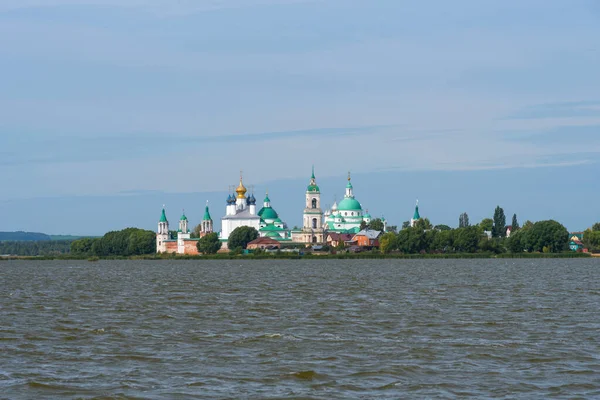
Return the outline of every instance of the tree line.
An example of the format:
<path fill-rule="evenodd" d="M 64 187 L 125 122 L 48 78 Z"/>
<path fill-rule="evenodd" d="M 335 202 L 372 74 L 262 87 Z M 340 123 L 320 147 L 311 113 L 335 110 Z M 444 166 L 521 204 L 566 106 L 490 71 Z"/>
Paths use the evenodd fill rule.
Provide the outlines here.
<path fill-rule="evenodd" d="M 152 231 L 135 228 L 128 228 L 123 230 L 109 232 L 100 238 L 87 238 L 76 240 L 71 243 L 70 250 L 71 254 L 77 256 L 95 256 L 99 257 L 122 256 L 128 256 L 152 254 L 156 252 L 156 233 Z"/>
<path fill-rule="evenodd" d="M 498 254 L 505 253 L 537 252 L 554 253 L 569 251 L 569 232 L 563 225 L 556 221 L 550 220 L 533 223 L 528 221 L 521 227 L 515 214 L 512 218 L 510 237 L 507 237 L 507 230 L 506 217 L 502 208 L 498 206 L 494 211 L 493 218 L 487 218 L 475 225 L 471 225 L 467 213 L 461 214 L 459 218 L 459 227 L 455 229 L 445 225 L 433 226 L 427 218 L 417 221 L 413 228 L 405 222 L 403 229 L 398 232 L 394 231 L 389 231 L 380 237 L 380 249 L 382 253 L 399 252 L 407 254 L 446 253 L 466 253 L 489 252 Z M 598 233 L 590 236 L 591 240 L 596 240 L 600 248 L 600 224 L 598 224 Z"/>
<path fill-rule="evenodd" d="M 69 240 L 54 241 L 48 240 L 42 241 L 0 241 L 0 255 L 27 256 L 46 256 L 66 254 L 70 252 L 71 241 Z"/>

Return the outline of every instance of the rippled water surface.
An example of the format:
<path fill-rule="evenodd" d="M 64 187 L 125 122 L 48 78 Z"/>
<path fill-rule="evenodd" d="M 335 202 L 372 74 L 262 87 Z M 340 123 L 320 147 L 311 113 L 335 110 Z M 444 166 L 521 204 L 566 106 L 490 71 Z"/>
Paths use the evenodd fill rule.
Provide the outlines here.
<path fill-rule="evenodd" d="M 316 399 L 461 398 L 600 398 L 600 260 L 351 260 L 304 261 L 58 262 L 0 262 L 0 398 L 14 399 L 93 398 L 185 399 L 202 398 L 312 398 Z"/>

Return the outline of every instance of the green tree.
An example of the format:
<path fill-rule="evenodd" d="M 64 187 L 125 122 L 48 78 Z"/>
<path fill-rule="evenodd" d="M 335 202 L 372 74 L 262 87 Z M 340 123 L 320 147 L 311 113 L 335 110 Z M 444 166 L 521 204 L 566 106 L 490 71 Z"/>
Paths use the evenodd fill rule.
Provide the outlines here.
<path fill-rule="evenodd" d="M 384 225 L 383 221 L 379 218 L 377 218 L 372 220 L 371 220 L 369 224 L 368 223 L 368 228 L 374 230 L 383 232 L 384 230 Z"/>
<path fill-rule="evenodd" d="M 503 209 L 499 206 L 497 206 L 494 213 L 492 233 L 492 238 L 506 237 L 506 218 Z"/>
<path fill-rule="evenodd" d="M 86 238 L 74 241 L 71 245 L 72 254 L 79 255 L 112 256 L 129 256 L 136 255 L 151 254 L 156 252 L 156 232 L 134 228 L 128 228 L 120 231 L 109 232 L 101 238 L 92 239 Z"/>
<path fill-rule="evenodd" d="M 218 234 L 213 232 L 206 235 L 200 238 L 197 243 L 197 248 L 200 253 L 205 254 L 215 254 L 222 248 L 222 243 L 219 238 Z"/>
<path fill-rule="evenodd" d="M 600 222 L 596 223 L 592 226 L 592 231 L 600 231 Z"/>
<path fill-rule="evenodd" d="M 438 225 L 437 225 L 433 228 L 439 231 L 448 231 L 453 229 L 450 226 L 442 224 Z"/>
<path fill-rule="evenodd" d="M 404 221 L 402 225 L 402 228 L 403 230 L 409 228 L 410 226 L 410 221 Z"/>
<path fill-rule="evenodd" d="M 469 217 L 467 213 L 465 212 L 466 213 L 462 213 L 459 218 L 459 228 L 465 228 L 470 226 Z"/>
<path fill-rule="evenodd" d="M 193 238 L 200 238 L 200 236 L 202 228 L 202 224 L 197 224 L 191 232 L 190 237 Z"/>
<path fill-rule="evenodd" d="M 393 232 L 389 232 L 384 234 L 379 238 L 379 248 L 382 253 L 386 254 L 395 249 L 396 243 L 396 234 L 392 233 Z"/>
<path fill-rule="evenodd" d="M 453 249 L 453 244 L 454 230 L 442 230 L 438 231 L 430 246 L 431 250 L 437 252 L 451 252 Z"/>
<path fill-rule="evenodd" d="M 361 221 L 360 226 L 360 230 L 362 230 L 367 229 L 368 225 L 366 222 L 367 221 L 362 220 L 364 221 Z"/>
<path fill-rule="evenodd" d="M 584 232 L 583 237 L 583 242 L 586 248 L 587 248 L 591 251 L 595 252 L 600 250 L 600 231 L 595 230 L 591 229 L 588 229 Z"/>
<path fill-rule="evenodd" d="M 530 228 L 525 231 L 525 239 L 528 251 L 543 252 L 545 247 L 548 252 L 556 253 L 568 250 L 569 232 L 563 225 L 553 220 L 537 222 Z"/>
<path fill-rule="evenodd" d="M 507 239 L 506 244 L 509 252 L 514 253 L 519 253 L 523 252 L 526 247 L 526 242 L 524 241 L 526 232 L 522 230 L 519 230 L 511 234 L 511 236 Z"/>
<path fill-rule="evenodd" d="M 488 231 L 486 232 L 491 232 L 493 228 L 494 222 L 492 219 L 488 218 L 484 219 L 479 223 L 480 230 L 483 232 Z"/>
<path fill-rule="evenodd" d="M 229 236 L 228 241 L 228 249 L 234 249 L 238 248 L 246 249 L 248 243 L 258 238 L 259 235 L 257 230 L 255 228 L 246 226 L 242 226 L 233 230 Z"/>
<path fill-rule="evenodd" d="M 460 252 L 471 253 L 476 252 L 481 236 L 480 232 L 478 228 L 473 226 L 471 226 L 464 228 L 460 228 L 455 231 L 454 246 L 456 251 Z"/>
<path fill-rule="evenodd" d="M 433 226 L 428 218 L 423 218 L 416 221 L 415 226 L 415 228 L 417 228 L 421 230 L 429 230 L 433 229 Z"/>
<path fill-rule="evenodd" d="M 519 223 L 518 222 L 517 215 L 515 214 L 513 214 L 512 221 L 512 225 L 511 223 L 512 228 L 511 235 L 512 237 L 512 233 L 515 232 L 520 229 Z"/>
<path fill-rule="evenodd" d="M 386 227 L 386 231 L 388 232 L 397 233 L 398 231 L 398 227 L 395 225 L 389 225 Z"/>
<path fill-rule="evenodd" d="M 523 225 L 521 229 L 528 229 L 532 228 L 534 224 L 531 221 L 527 220 Z"/>

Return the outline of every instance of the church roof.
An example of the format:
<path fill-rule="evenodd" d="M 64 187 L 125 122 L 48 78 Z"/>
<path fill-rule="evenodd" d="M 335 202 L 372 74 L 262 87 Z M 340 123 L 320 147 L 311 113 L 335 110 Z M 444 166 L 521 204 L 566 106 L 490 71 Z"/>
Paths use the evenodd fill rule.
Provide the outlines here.
<path fill-rule="evenodd" d="M 188 220 L 185 214 L 186 213 L 183 213 L 180 219 L 180 221 L 186 221 Z"/>
<path fill-rule="evenodd" d="M 419 208 L 418 203 L 415 208 L 414 217 L 413 215 L 413 220 L 419 220 L 421 218 L 419 212 Z"/>
<path fill-rule="evenodd" d="M 261 232 L 270 231 L 283 231 L 284 229 L 273 224 L 269 224 L 261 228 L 260 229 Z"/>
<path fill-rule="evenodd" d="M 163 207 L 161 217 L 159 222 L 168 222 L 167 219 L 165 210 Z"/>
<path fill-rule="evenodd" d="M 203 218 L 203 221 L 208 221 L 212 220 L 209 210 L 209 206 L 207 205 L 206 204 L 205 211 Z"/>
<path fill-rule="evenodd" d="M 279 217 L 278 216 L 277 212 L 271 207 L 263 207 L 259 212 L 259 214 L 262 219 L 269 220 L 275 220 Z"/>
<path fill-rule="evenodd" d="M 363 209 L 362 208 L 359 202 L 355 199 L 350 197 L 346 197 L 339 203 L 337 209 L 341 211 L 360 211 Z"/>

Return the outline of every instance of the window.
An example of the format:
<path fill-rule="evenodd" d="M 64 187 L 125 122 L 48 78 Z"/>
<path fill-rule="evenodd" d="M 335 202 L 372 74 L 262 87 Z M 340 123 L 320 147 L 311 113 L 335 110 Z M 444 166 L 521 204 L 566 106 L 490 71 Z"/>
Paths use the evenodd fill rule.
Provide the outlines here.
<path fill-rule="evenodd" d="M 317 208 L 317 200 L 313 198 L 312 201 L 312 207 L 313 209 Z"/>
<path fill-rule="evenodd" d="M 312 228 L 315 229 L 317 228 L 317 220 L 318 219 L 314 218 L 312 220 Z"/>
<path fill-rule="evenodd" d="M 313 243 L 317 243 L 317 237 L 315 236 L 313 236 L 312 241 Z"/>

